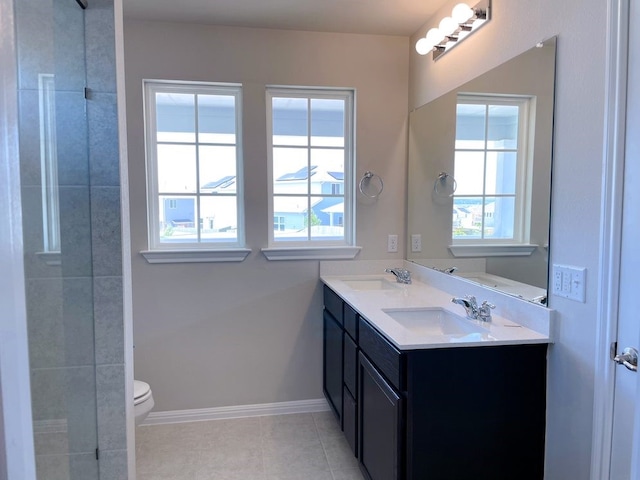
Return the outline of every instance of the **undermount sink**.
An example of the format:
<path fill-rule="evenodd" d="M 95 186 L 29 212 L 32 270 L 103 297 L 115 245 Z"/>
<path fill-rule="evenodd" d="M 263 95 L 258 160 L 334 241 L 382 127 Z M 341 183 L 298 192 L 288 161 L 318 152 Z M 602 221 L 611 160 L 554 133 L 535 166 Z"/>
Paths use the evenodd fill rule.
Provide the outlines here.
<path fill-rule="evenodd" d="M 383 309 L 383 312 L 390 316 L 393 320 L 411 332 L 418 335 L 441 336 L 443 335 L 457 338 L 470 337 L 467 339 L 482 340 L 492 340 L 488 330 L 462 317 L 452 313 L 444 309 L 435 307 L 436 308 L 387 309 Z"/>
<path fill-rule="evenodd" d="M 397 282 L 391 282 L 385 278 L 379 277 L 377 278 L 355 279 L 347 279 L 343 280 L 343 283 L 353 290 L 387 290 L 399 288 Z"/>

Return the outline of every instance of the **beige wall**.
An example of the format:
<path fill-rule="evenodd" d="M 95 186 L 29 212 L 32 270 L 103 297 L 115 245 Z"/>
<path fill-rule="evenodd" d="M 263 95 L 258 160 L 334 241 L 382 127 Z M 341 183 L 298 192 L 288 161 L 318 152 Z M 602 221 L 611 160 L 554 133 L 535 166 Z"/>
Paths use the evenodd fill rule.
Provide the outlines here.
<path fill-rule="evenodd" d="M 135 376 L 152 384 L 157 411 L 314 399 L 322 397 L 321 374 L 322 303 L 317 261 L 268 262 L 259 250 L 268 241 L 265 88 L 266 84 L 353 87 L 357 93 L 357 179 L 367 170 L 373 170 L 385 180 L 384 194 L 375 202 L 357 198 L 357 243 L 363 247 L 359 259 L 389 259 L 390 266 L 403 258 L 404 252 L 386 254 L 386 234 L 397 233 L 404 246 L 406 154 L 408 107 L 409 46 L 407 37 L 332 34 L 131 21 L 125 23 L 125 54 L 130 187 L 135 360 Z M 143 78 L 243 83 L 244 168 L 247 245 L 254 251 L 243 263 L 149 265 L 138 253 L 147 247 L 142 89 Z"/>
<path fill-rule="evenodd" d="M 546 475 L 547 480 L 589 479 L 593 406 L 593 383 L 597 312 L 599 231 L 603 141 L 606 19 L 607 2 L 596 0 L 576 0 L 531 2 L 522 0 L 493 0 L 493 20 L 454 50 L 435 62 L 411 52 L 410 103 L 412 108 L 424 104 L 481 73 L 530 48 L 539 41 L 557 34 L 558 41 L 553 179 L 553 194 L 550 250 L 551 262 L 587 267 L 586 303 L 576 302 L 551 295 L 549 304 L 558 311 L 556 341 L 549 351 L 548 411 Z M 412 44 L 434 24 L 427 23 L 412 39 Z M 448 12 L 456 2 L 452 1 L 442 12 Z"/>

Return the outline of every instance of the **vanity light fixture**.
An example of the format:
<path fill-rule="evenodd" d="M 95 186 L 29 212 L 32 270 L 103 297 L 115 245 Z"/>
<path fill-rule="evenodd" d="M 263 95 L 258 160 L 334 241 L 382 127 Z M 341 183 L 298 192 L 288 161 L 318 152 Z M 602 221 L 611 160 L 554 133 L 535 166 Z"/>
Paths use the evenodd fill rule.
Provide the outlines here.
<path fill-rule="evenodd" d="M 457 4 L 453 9 L 451 16 L 444 17 L 440 22 L 438 26 L 430 29 L 425 36 L 419 39 L 416 44 L 416 51 L 421 55 L 425 55 L 433 51 L 433 60 L 435 60 L 455 46 L 469 35 L 474 32 L 483 25 L 490 19 L 490 0 L 481 0 L 479 3 L 472 7 L 464 3 Z"/>

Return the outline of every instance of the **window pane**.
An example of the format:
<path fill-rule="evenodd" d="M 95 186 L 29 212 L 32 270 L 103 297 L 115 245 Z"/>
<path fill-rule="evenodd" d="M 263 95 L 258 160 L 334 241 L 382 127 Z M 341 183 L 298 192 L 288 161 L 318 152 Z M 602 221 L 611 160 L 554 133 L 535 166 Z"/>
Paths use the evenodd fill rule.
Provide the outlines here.
<path fill-rule="evenodd" d="M 157 146 L 158 168 L 158 188 L 159 193 L 196 193 L 196 161 L 195 146 L 191 145 L 167 145 L 160 144 Z"/>
<path fill-rule="evenodd" d="M 308 214 L 308 197 L 290 197 L 274 196 L 274 218 L 279 218 L 279 227 L 277 230 L 274 224 L 274 239 L 280 241 L 304 241 L 308 240 L 309 225 Z"/>
<path fill-rule="evenodd" d="M 456 195 L 483 195 L 484 164 L 484 152 L 456 151 L 455 156 L 454 177 L 457 183 Z"/>
<path fill-rule="evenodd" d="M 273 189 L 274 193 L 299 193 L 308 194 L 308 189 L 309 173 L 313 177 L 317 172 L 317 167 L 313 166 L 309 170 L 308 163 L 308 150 L 305 148 L 273 148 Z"/>
<path fill-rule="evenodd" d="M 214 192 L 225 193 L 235 193 L 237 188 L 236 181 L 236 147 L 216 146 L 201 146 L 199 149 L 200 155 L 199 159 L 200 163 L 199 179 L 200 181 L 200 191 L 204 193 L 210 193 Z"/>
<path fill-rule="evenodd" d="M 517 149 L 519 106 L 499 105 L 489 105 L 488 134 L 488 148 L 495 149 Z"/>
<path fill-rule="evenodd" d="M 317 240 L 344 239 L 344 199 L 339 197 L 311 197 L 312 208 L 309 220 L 311 226 L 310 231 L 311 238 Z"/>
<path fill-rule="evenodd" d="M 486 106 L 474 104 L 458 104 L 456 116 L 456 134 L 455 149 L 485 149 L 485 128 Z"/>
<path fill-rule="evenodd" d="M 206 143 L 236 143 L 235 97 L 227 95 L 198 95 L 198 119 L 199 141 Z"/>
<path fill-rule="evenodd" d="M 517 152 L 487 152 L 486 183 L 485 187 L 487 195 L 502 194 L 515 194 L 516 190 L 517 156 Z"/>
<path fill-rule="evenodd" d="M 333 146 L 344 147 L 345 123 L 345 101 L 333 99 L 311 99 L 311 144 L 314 146 Z"/>
<path fill-rule="evenodd" d="M 485 238 L 502 239 L 511 239 L 514 237 L 515 217 L 515 197 L 485 197 L 485 223 L 484 232 Z"/>
<path fill-rule="evenodd" d="M 165 93 L 156 93 L 156 106 L 157 142 L 195 142 L 195 96 L 191 94 Z"/>
<path fill-rule="evenodd" d="M 311 164 L 318 167 L 313 171 L 317 174 L 312 176 L 311 189 L 311 193 L 334 193 L 332 185 L 343 185 L 344 181 L 344 150 L 340 149 L 333 149 L 329 150 L 325 149 L 311 149 Z"/>
<path fill-rule="evenodd" d="M 223 241 L 232 242 L 237 240 L 237 210 L 236 197 L 217 196 L 215 197 L 201 197 L 201 213 L 200 217 L 201 241 L 206 242 Z"/>
<path fill-rule="evenodd" d="M 482 224 L 482 206 L 483 202 L 482 197 L 467 197 L 463 198 L 454 198 L 453 204 L 452 235 L 454 239 L 474 239 L 481 238 Z"/>
<path fill-rule="evenodd" d="M 159 234 L 161 242 L 175 243 L 188 242 L 193 242 L 197 240 L 197 233 L 194 220 L 196 217 L 196 201 L 195 197 L 183 197 L 159 196 Z"/>
<path fill-rule="evenodd" d="M 278 98 L 276 97 L 272 99 L 272 105 L 273 145 L 308 145 L 308 101 L 304 98 Z"/>

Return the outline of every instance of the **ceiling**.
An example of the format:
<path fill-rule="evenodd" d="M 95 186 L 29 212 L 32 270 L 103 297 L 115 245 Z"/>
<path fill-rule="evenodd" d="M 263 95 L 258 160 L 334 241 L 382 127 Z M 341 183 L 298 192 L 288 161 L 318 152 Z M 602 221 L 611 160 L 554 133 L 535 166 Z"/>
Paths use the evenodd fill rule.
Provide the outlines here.
<path fill-rule="evenodd" d="M 411 36 L 447 1 L 443 0 L 178 0 L 123 0 L 125 18 L 165 21 L 187 22 L 205 24 L 295 30 Z"/>

